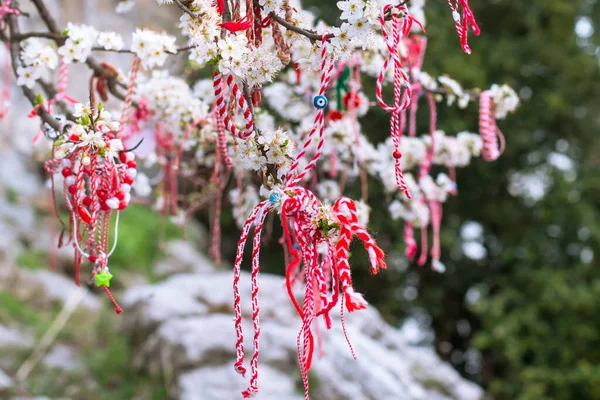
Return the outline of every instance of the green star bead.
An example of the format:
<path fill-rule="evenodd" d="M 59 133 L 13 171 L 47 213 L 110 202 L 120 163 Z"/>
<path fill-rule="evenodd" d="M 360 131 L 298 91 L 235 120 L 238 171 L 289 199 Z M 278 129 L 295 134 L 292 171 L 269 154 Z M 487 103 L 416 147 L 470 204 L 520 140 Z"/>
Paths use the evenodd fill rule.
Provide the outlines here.
<path fill-rule="evenodd" d="M 97 273 L 94 277 L 96 281 L 96 286 L 99 287 L 103 286 L 110 287 L 110 280 L 114 277 L 111 273 L 106 270 L 102 270 L 101 272 Z"/>

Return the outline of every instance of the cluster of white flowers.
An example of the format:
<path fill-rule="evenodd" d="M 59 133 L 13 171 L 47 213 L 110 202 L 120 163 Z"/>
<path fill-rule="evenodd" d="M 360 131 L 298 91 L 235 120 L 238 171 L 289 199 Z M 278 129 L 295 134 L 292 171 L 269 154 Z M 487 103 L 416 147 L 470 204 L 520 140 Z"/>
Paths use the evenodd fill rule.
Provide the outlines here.
<path fill-rule="evenodd" d="M 102 107 L 98 110 L 92 110 L 89 103 L 85 104 L 77 103 L 73 115 L 78 118 L 77 123 L 71 125 L 67 132 L 60 138 L 55 143 L 56 148 L 54 154 L 56 159 L 63 159 L 74 151 L 79 148 L 96 148 L 101 156 L 105 157 L 117 158 L 119 151 L 123 150 L 123 145 L 121 141 L 117 139 L 108 139 L 107 133 L 119 130 L 119 122 L 113 119 L 112 114 Z M 89 165 L 91 159 L 85 152 L 81 154 L 81 161 L 83 165 Z M 93 117 L 94 124 L 90 123 Z"/>
<path fill-rule="evenodd" d="M 175 45 L 176 38 L 165 33 L 159 33 L 146 29 L 138 29 L 133 33 L 132 50 L 140 59 L 142 66 L 148 69 L 157 66 L 162 67 L 164 64 L 169 54 L 176 53 L 177 49 Z"/>
<path fill-rule="evenodd" d="M 275 12 L 275 14 L 283 16 L 283 15 L 285 11 L 283 5 L 284 7 L 284 1 L 282 0 L 259 0 L 259 3 L 263 10 L 264 15 L 267 15 L 271 13 L 271 12 Z"/>
<path fill-rule="evenodd" d="M 59 48 L 58 52 L 68 64 L 75 61 L 80 62 L 84 62 L 90 54 L 95 43 L 98 37 L 98 31 L 93 27 L 85 25 L 76 25 L 69 22 L 65 33 L 67 38 L 64 45 Z"/>
<path fill-rule="evenodd" d="M 121 0 L 117 5 L 115 9 L 115 13 L 121 14 L 125 13 L 131 10 L 135 5 L 135 0 Z"/>
<path fill-rule="evenodd" d="M 189 36 L 191 44 L 195 46 L 190 53 L 190 59 L 202 65 L 216 57 L 217 53 L 216 39 L 219 38 L 221 30 L 220 26 L 221 18 L 215 5 L 217 2 L 209 0 L 194 0 L 189 6 L 190 10 L 198 15 L 202 14 L 202 18 L 193 18 L 187 14 L 183 14 L 180 18 L 180 22 L 179 26 L 185 36 Z"/>
<path fill-rule="evenodd" d="M 358 30 L 363 29 L 359 25 L 360 22 L 376 25 L 379 23 L 379 18 L 381 10 L 377 1 L 367 0 L 345 0 L 336 2 L 337 6 L 342 12 L 339 19 L 348 21 L 348 23 L 357 26 Z"/>
<path fill-rule="evenodd" d="M 460 132 L 456 137 L 448 136 L 441 130 L 437 130 L 434 134 L 435 147 L 434 145 L 433 164 L 442 165 L 448 167 L 464 167 L 470 164 L 471 156 L 480 156 L 483 143 L 479 135 L 467 132 Z M 423 137 L 423 140 L 429 148 L 431 145 L 431 139 L 428 135 Z"/>
<path fill-rule="evenodd" d="M 334 180 L 329 180 L 322 181 L 316 185 L 317 192 L 320 198 L 323 202 L 332 203 L 338 199 L 341 195 L 340 186 L 338 182 Z"/>
<path fill-rule="evenodd" d="M 238 227 L 242 227 L 246 219 L 253 209 L 260 201 L 259 195 L 257 189 L 251 185 L 246 185 L 241 191 L 236 188 L 230 191 L 229 196 L 230 201 L 232 204 L 234 218 Z"/>
<path fill-rule="evenodd" d="M 498 119 L 503 119 L 510 113 L 515 111 L 519 104 L 519 98 L 515 91 L 509 86 L 505 84 L 501 86 L 495 84 L 491 86 L 490 92 L 494 102 L 495 117 Z"/>
<path fill-rule="evenodd" d="M 303 95 L 301 88 L 281 82 L 276 82 L 263 88 L 264 98 L 271 109 L 288 121 L 296 123 L 306 120 L 306 116 L 311 114 L 314 108 L 310 103 Z"/>
<path fill-rule="evenodd" d="M 446 95 L 447 103 L 449 106 L 453 104 L 456 99 L 458 99 L 458 104 L 459 108 L 463 109 L 467 107 L 471 99 L 471 95 L 463 90 L 462 86 L 456 81 L 447 76 L 439 76 L 438 80 L 442 88 L 445 88 L 447 91 Z"/>
<path fill-rule="evenodd" d="M 165 71 L 153 71 L 151 78 L 139 84 L 136 94 L 138 98 L 146 101 L 149 108 L 154 114 L 154 118 L 161 121 L 163 125 L 175 134 L 181 136 L 189 124 L 206 117 L 208 113 L 208 106 L 202 101 L 194 96 L 189 86 L 183 79 L 171 76 Z"/>
<path fill-rule="evenodd" d="M 439 201 L 440 202 L 445 202 L 449 194 L 454 192 L 456 189 L 456 183 L 449 178 L 446 174 L 440 173 L 434 181 L 431 175 L 426 175 L 420 179 L 419 185 L 427 200 Z"/>
<path fill-rule="evenodd" d="M 294 152 L 295 144 L 292 138 L 288 132 L 279 128 L 278 130 L 270 132 L 264 132 L 256 139 L 249 139 L 239 144 L 234 159 L 235 164 L 240 170 L 245 171 L 251 170 L 258 171 L 266 171 L 267 165 L 274 165 L 278 174 L 277 178 L 280 179 L 288 172 L 294 158 Z"/>
<path fill-rule="evenodd" d="M 242 72 L 242 76 L 247 82 L 250 87 L 261 85 L 268 82 L 272 82 L 274 78 L 283 67 L 283 65 L 280 60 L 272 49 L 263 44 L 262 46 L 253 48 L 250 52 L 245 55 L 245 59 L 243 63 L 244 72 Z"/>
<path fill-rule="evenodd" d="M 419 202 L 415 201 L 411 202 L 402 202 L 398 200 L 394 200 L 388 205 L 388 210 L 392 219 L 395 220 L 401 219 L 411 223 L 415 226 L 426 226 L 429 222 L 429 209 L 426 203 Z"/>
<path fill-rule="evenodd" d="M 230 34 L 223 40 L 218 40 L 218 50 L 220 58 L 218 66 L 220 71 L 226 74 L 231 73 L 245 80 L 251 87 L 272 81 L 276 75 L 283 67 L 283 66 L 274 49 L 272 42 L 264 41 L 260 47 L 254 47 L 248 46 L 247 37 L 242 34 L 234 35 Z"/>
<path fill-rule="evenodd" d="M 114 32 L 100 32 L 98 36 L 98 40 L 97 41 L 99 46 L 106 50 L 121 50 L 124 46 L 124 42 L 121 36 Z"/>
<path fill-rule="evenodd" d="M 39 39 L 35 38 L 30 38 L 22 43 L 22 50 L 20 55 L 24 65 L 18 68 L 17 73 L 18 75 L 17 84 L 21 86 L 26 86 L 31 89 L 34 86 L 36 81 L 50 69 L 56 69 L 58 62 L 58 57 L 54 49 L 43 42 Z"/>

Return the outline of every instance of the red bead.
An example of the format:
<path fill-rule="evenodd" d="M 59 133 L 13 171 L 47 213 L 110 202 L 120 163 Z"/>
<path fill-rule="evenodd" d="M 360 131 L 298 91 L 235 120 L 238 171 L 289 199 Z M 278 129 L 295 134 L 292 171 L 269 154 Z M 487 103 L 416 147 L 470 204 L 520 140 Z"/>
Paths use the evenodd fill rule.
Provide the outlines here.
<path fill-rule="evenodd" d="M 98 190 L 100 191 L 97 191 L 97 196 L 102 200 L 106 200 L 108 197 L 106 191 L 102 190 Z"/>
<path fill-rule="evenodd" d="M 89 207 L 92 203 L 92 199 L 88 196 L 87 196 L 83 198 L 82 203 L 87 207 Z"/>
<path fill-rule="evenodd" d="M 108 133 L 108 134 L 106 135 L 107 139 L 111 140 L 116 138 L 115 137 L 112 133 Z"/>
<path fill-rule="evenodd" d="M 87 223 L 85 224 L 90 224 L 92 221 L 92 217 L 88 210 L 84 207 L 83 206 L 79 206 L 78 209 L 78 213 L 83 222 Z"/>
<path fill-rule="evenodd" d="M 69 193 L 74 194 L 77 192 L 77 187 L 74 183 L 72 186 L 71 184 L 68 188 Z"/>
<path fill-rule="evenodd" d="M 70 142 L 71 141 L 78 142 L 81 140 L 79 136 L 75 134 L 71 134 L 69 137 Z"/>
<path fill-rule="evenodd" d="M 63 177 L 67 177 L 73 174 L 71 168 L 67 167 L 65 167 L 62 169 L 62 173 Z"/>
<path fill-rule="evenodd" d="M 108 211 L 110 209 L 107 204 L 103 201 L 104 202 L 100 202 L 101 210 L 104 211 Z"/>
<path fill-rule="evenodd" d="M 123 152 L 122 151 L 119 155 L 119 158 L 121 162 L 126 163 L 128 158 L 127 153 Z"/>
<path fill-rule="evenodd" d="M 349 92 L 344 96 L 343 101 L 343 103 L 346 108 L 357 108 L 360 106 L 361 100 L 360 96 L 355 92 Z"/>
<path fill-rule="evenodd" d="M 115 195 L 116 198 L 120 200 L 124 200 L 125 196 L 126 195 L 122 192 L 117 192 Z"/>
<path fill-rule="evenodd" d="M 88 258 L 91 263 L 95 263 L 97 261 L 97 257 L 93 255 L 90 255 Z"/>
<path fill-rule="evenodd" d="M 134 182 L 133 178 L 129 176 L 125 176 L 123 179 L 123 183 L 130 185 Z"/>
<path fill-rule="evenodd" d="M 125 209 L 127 207 L 128 203 L 124 201 L 121 201 L 120 200 L 119 205 L 118 209 L 121 210 Z"/>
<path fill-rule="evenodd" d="M 340 120 L 344 117 L 344 114 L 340 111 L 336 110 L 329 112 L 329 119 L 333 121 Z"/>
<path fill-rule="evenodd" d="M 394 151 L 393 156 L 396 159 L 400 159 L 402 157 L 402 153 L 398 151 Z"/>
<path fill-rule="evenodd" d="M 127 161 L 127 164 L 128 168 L 135 168 L 137 167 L 137 163 L 133 160 L 129 161 Z"/>

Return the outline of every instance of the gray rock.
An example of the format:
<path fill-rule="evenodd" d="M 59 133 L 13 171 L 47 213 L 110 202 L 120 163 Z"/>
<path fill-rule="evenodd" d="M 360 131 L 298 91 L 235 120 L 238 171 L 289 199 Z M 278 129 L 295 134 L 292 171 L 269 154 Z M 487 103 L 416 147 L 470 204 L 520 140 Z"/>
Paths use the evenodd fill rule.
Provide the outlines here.
<path fill-rule="evenodd" d="M 160 365 L 172 381 L 171 395 L 181 399 L 237 399 L 248 381 L 237 375 L 233 369 L 235 354 L 235 338 L 232 303 L 232 275 L 229 271 L 204 274 L 184 274 L 176 275 L 159 284 L 129 289 L 124 296 L 124 304 L 131 317 L 123 328 L 141 343 L 136 356 L 146 365 Z M 339 308 L 332 313 L 333 328 L 328 332 L 320 323 L 324 354 L 321 359 L 315 359 L 311 371 L 311 396 L 315 399 L 340 400 L 345 399 L 404 400 L 480 400 L 483 396 L 483 390 L 464 379 L 429 348 L 414 345 L 398 330 L 386 324 L 377 311 L 372 308 L 345 316 L 348 334 L 357 357 L 355 362 L 342 332 Z M 282 278 L 262 273 L 260 280 L 261 340 L 259 365 L 260 393 L 258 399 L 294 400 L 301 398 L 302 386 L 297 361 L 296 337 L 300 327 L 300 321 L 287 296 Z M 247 352 L 246 364 L 248 368 L 253 346 L 252 335 L 250 292 L 250 276 L 243 272 L 240 287 L 244 320 L 245 348 Z"/>
<path fill-rule="evenodd" d="M 11 387 L 13 382 L 12 378 L 6 374 L 3 370 L 0 369 L 0 392 L 1 392 Z"/>
<path fill-rule="evenodd" d="M 162 277 L 172 275 L 176 273 L 188 272 L 203 273 L 215 271 L 215 267 L 210 259 L 196 250 L 189 242 L 176 240 L 168 242 L 165 251 L 166 258 L 158 262 L 155 267 L 156 276 Z"/>
<path fill-rule="evenodd" d="M 21 278 L 42 286 L 45 295 L 51 300 L 66 302 L 79 288 L 73 280 L 57 273 L 45 270 L 39 270 L 33 271 L 21 270 L 20 273 Z M 101 303 L 98 297 L 87 291 L 79 305 L 79 306 L 93 311 L 98 311 L 101 307 Z"/>
<path fill-rule="evenodd" d="M 0 348 L 27 348 L 32 346 L 34 341 L 33 336 L 27 332 L 24 331 L 6 327 L 0 324 Z"/>
<path fill-rule="evenodd" d="M 79 370 L 83 365 L 75 349 L 69 346 L 59 344 L 53 347 L 51 351 L 44 357 L 43 363 L 46 367 L 61 369 L 67 371 Z"/>

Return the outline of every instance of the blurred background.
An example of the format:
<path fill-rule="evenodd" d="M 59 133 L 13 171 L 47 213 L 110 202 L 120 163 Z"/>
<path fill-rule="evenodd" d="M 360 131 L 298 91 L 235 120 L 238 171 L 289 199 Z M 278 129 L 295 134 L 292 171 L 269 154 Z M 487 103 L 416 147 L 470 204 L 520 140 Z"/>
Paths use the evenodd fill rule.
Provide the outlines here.
<path fill-rule="evenodd" d="M 401 225 L 389 219 L 387 209 L 376 204 L 385 192 L 374 183 L 369 186 L 372 210 L 370 228 L 388 254 L 389 271 L 374 277 L 368 273 L 366 254 L 357 250 L 353 256 L 355 286 L 380 313 L 356 318 L 350 334 L 366 352 L 380 349 L 368 341 L 382 342 L 405 365 L 394 379 L 414 389 L 401 396 L 357 382 L 355 392 L 339 390 L 340 383 L 361 380 L 360 369 L 327 375 L 326 368 L 315 365 L 315 399 L 470 399 L 483 398 L 531 400 L 550 399 L 600 399 L 600 182 L 600 27 L 600 6 L 596 0 L 479 0 L 470 4 L 483 33 L 470 39 L 473 55 L 462 54 L 448 7 L 445 1 L 428 0 L 426 7 L 428 49 L 423 70 L 434 76 L 446 73 L 466 87 L 488 88 L 492 83 L 508 83 L 518 92 L 521 104 L 516 113 L 500 123 L 508 144 L 500 160 L 492 163 L 476 160 L 457 172 L 459 196 L 450 199 L 444 208 L 442 252 L 447 271 L 442 275 L 406 262 Z M 45 395 L 51 398 L 100 399 L 236 399 L 237 389 L 227 392 L 222 386 L 234 386 L 227 372 L 218 372 L 229 356 L 234 342 L 207 344 L 198 338 L 231 329 L 230 298 L 229 262 L 215 268 L 202 253 L 209 247 L 206 232 L 208 215 L 199 213 L 196 222 L 183 229 L 140 204 L 122 215 L 119 248 L 111 260 L 111 269 L 119 271 L 116 292 L 133 310 L 115 318 L 101 293 L 86 292 L 75 306 L 68 306 L 77 292 L 70 282 L 72 252 L 51 250 L 58 237 L 41 166 L 30 150 L 37 123 L 24 117 L 30 109 L 17 88 L 13 88 L 13 108 L 0 124 L 0 388 L 0 397 Z M 130 33 L 135 24 L 175 30 L 179 12 L 147 1 L 130 17 L 113 16 L 115 1 L 49 1 L 49 6 L 62 23 L 73 20 Z M 264 382 L 291 376 L 290 396 L 267 385 L 264 398 L 291 399 L 299 395 L 293 342 L 283 356 L 267 355 Z M 439 107 L 439 127 L 449 133 L 477 129 L 477 109 L 461 110 Z M 263 249 L 261 271 L 282 275 L 283 264 L 280 246 L 272 239 Z M 232 261 L 239 232 L 227 212 L 223 217 L 223 259 Z M 40 341 L 58 314 L 71 307 L 71 313 L 53 342 L 35 360 Z M 367 115 L 370 138 L 383 141 L 388 133 L 388 117 L 375 108 Z M 319 17 L 334 25 L 339 12 L 332 3 L 307 0 L 302 3 Z M 200 315 L 197 326 L 169 325 L 161 312 L 195 316 L 194 303 Z M 339 361 L 330 368 L 344 370 L 335 342 L 326 341 L 325 356 Z M 193 272 L 198 282 L 184 290 L 175 285 L 183 272 Z M 292 311 L 280 321 L 294 340 L 297 329 Z M 277 341 L 278 331 L 266 329 L 265 348 Z M 152 283 L 160 283 L 153 297 L 143 297 Z M 422 133 L 427 129 L 426 112 L 419 121 Z M 210 285 L 224 296 L 207 296 Z M 359 187 L 350 189 L 348 195 L 359 198 Z M 273 306 L 273 321 L 278 322 L 276 300 Z M 214 389 L 193 392 L 194 385 Z M 437 372 L 424 378 L 422 368 Z M 268 290 L 261 299 L 269 308 Z M 341 335 L 335 330 L 323 336 Z M 439 359 L 449 363 L 461 377 Z"/>

